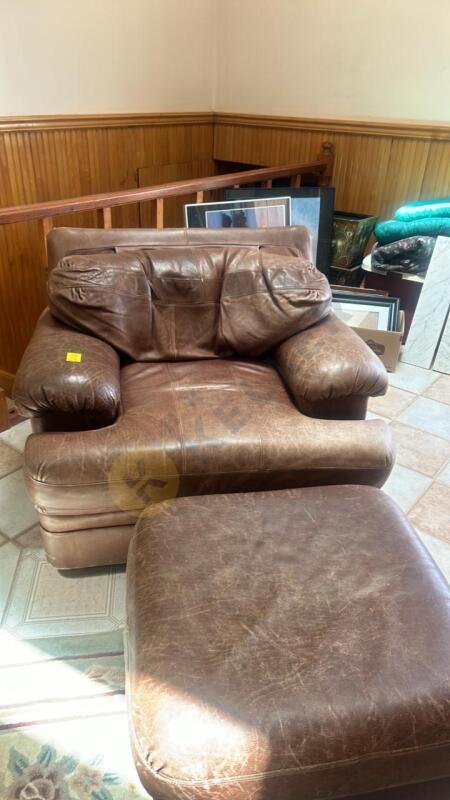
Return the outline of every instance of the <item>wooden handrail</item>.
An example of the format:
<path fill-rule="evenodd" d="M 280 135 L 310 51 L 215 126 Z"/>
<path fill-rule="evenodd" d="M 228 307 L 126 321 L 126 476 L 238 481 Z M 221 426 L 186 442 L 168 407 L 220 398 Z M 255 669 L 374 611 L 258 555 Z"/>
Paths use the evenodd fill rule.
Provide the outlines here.
<path fill-rule="evenodd" d="M 4 208 L 0 208 L 0 225 L 33 220 L 49 220 L 55 216 L 90 210 L 102 210 L 105 228 L 111 226 L 110 208 L 114 207 L 154 200 L 161 201 L 165 198 L 196 193 L 197 201 L 203 197 L 203 191 L 241 185 L 255 181 L 266 181 L 269 185 L 275 178 L 290 177 L 292 185 L 300 185 L 300 175 L 309 174 L 316 174 L 325 179 L 330 176 L 333 158 L 331 144 L 323 143 L 321 153 L 314 162 L 268 167 L 195 179 L 183 180 L 154 186 L 65 199 Z M 162 220 L 162 202 L 159 206 L 160 210 L 159 227 Z"/>

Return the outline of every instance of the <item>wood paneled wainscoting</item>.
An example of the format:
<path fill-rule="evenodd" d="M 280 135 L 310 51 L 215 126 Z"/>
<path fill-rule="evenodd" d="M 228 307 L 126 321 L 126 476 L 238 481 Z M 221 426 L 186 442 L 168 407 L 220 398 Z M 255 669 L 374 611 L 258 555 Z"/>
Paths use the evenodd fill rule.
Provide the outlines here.
<path fill-rule="evenodd" d="M 336 188 L 336 206 L 337 210 L 376 214 L 381 217 L 389 217 L 398 206 L 405 202 L 417 199 L 450 196 L 450 124 L 419 123 L 399 121 L 364 121 L 353 119 L 328 119 L 324 120 L 253 115 L 215 113 L 214 158 L 263 165 L 306 161 L 319 151 L 321 143 L 326 140 L 332 143 L 335 157 L 332 182 Z"/>
<path fill-rule="evenodd" d="M 213 113 L 194 113 L 190 114 L 158 114 L 25 118 L 0 118 L 0 206 L 5 207 L 139 187 L 139 172 L 143 170 L 156 182 L 164 170 L 170 174 L 170 180 L 211 175 L 215 172 L 213 157 Z M 18 363 L 33 330 L 36 320 L 46 303 L 46 268 L 39 220 L 0 226 L 0 384 L 9 392 Z M 145 211 L 136 204 L 112 209 L 112 225 L 117 226 L 140 226 L 140 215 Z M 55 224 L 93 226 L 97 224 L 96 211 L 58 217 Z"/>
<path fill-rule="evenodd" d="M 202 113 L 56 117 L 0 118 L 0 207 L 5 207 L 127 189 L 216 174 L 217 161 L 259 166 L 304 163 L 314 160 L 324 142 L 331 142 L 334 152 L 333 184 L 336 188 L 336 207 L 340 210 L 374 213 L 382 217 L 388 216 L 404 201 L 437 196 L 450 196 L 450 125 L 347 119 L 326 120 L 215 113 Z M 0 225 L 0 384 L 9 392 L 16 369 L 39 314 L 46 302 L 46 278 L 45 255 L 42 245 L 42 220 Z M 156 226 L 155 205 L 136 204 L 106 210 L 109 223 L 115 226 Z M 94 210 L 55 218 L 55 224 L 91 226 L 105 223 Z M 180 225 L 182 206 L 187 198 L 174 197 L 167 200 L 164 215 L 164 226 Z"/>

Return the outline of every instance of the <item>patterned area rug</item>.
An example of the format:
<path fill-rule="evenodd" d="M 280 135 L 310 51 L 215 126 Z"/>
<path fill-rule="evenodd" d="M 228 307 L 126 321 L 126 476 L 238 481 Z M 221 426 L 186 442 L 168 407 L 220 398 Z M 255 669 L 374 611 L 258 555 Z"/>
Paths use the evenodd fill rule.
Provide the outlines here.
<path fill-rule="evenodd" d="M 122 568 L 61 574 L 48 565 L 40 548 L 29 548 L 18 552 L 0 632 L 0 800 L 129 800 L 149 797 L 141 786 L 134 767 L 129 742 L 124 691 L 123 624 L 125 574 Z"/>

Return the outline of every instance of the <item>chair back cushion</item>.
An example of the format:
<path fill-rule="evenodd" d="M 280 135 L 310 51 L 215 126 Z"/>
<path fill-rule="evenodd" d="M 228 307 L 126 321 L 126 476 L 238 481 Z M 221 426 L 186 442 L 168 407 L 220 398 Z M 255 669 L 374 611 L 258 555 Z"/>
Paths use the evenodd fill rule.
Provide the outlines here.
<path fill-rule="evenodd" d="M 95 228 L 78 228 L 56 227 L 47 235 L 48 261 L 48 268 L 51 272 L 64 256 L 100 252 L 117 252 L 121 250 L 147 250 L 169 246 L 180 251 L 187 247 L 203 248 L 213 246 L 231 247 L 237 245 L 241 247 L 258 248 L 288 255 L 300 255 L 310 261 L 312 257 L 310 230 L 304 226 L 288 226 L 269 228 L 225 228 L 221 229 L 191 228 L 167 228 L 163 229 L 145 228 L 113 228 L 109 229 Z"/>
<path fill-rule="evenodd" d="M 151 248 L 67 255 L 49 274 L 49 305 L 54 316 L 75 328 L 101 338 L 136 361 L 174 361 L 221 357 L 237 354 L 258 356 L 290 336 L 320 320 L 330 309 L 331 295 L 328 281 L 309 261 L 285 248 L 235 245 L 220 245 L 173 247 L 169 245 Z"/>
<path fill-rule="evenodd" d="M 237 258 L 227 260 L 224 270 L 220 302 L 219 323 L 220 340 L 238 354 L 252 356 L 261 355 L 270 348 L 318 321 L 330 311 L 331 293 L 327 278 L 303 257 L 280 255 L 259 250 L 240 254 Z"/>

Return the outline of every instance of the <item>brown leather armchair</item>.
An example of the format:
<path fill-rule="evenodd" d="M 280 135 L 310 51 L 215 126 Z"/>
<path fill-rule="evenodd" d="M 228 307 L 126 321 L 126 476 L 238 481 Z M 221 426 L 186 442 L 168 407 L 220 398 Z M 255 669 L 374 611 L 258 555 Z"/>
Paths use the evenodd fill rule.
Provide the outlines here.
<path fill-rule="evenodd" d="M 306 228 L 252 230 L 119 230 L 55 229 L 49 236 L 49 306 L 40 319 L 17 374 L 14 397 L 22 413 L 32 418 L 34 434 L 27 441 L 25 456 L 26 485 L 38 512 L 49 562 L 62 569 L 124 562 L 137 515 L 164 513 L 164 502 L 175 496 L 284 488 L 321 484 L 356 483 L 382 485 L 393 464 L 393 449 L 389 428 L 382 420 L 364 421 L 368 396 L 385 393 L 388 378 L 380 361 L 356 334 L 330 312 L 330 290 L 324 277 L 309 264 L 310 244 Z"/>

